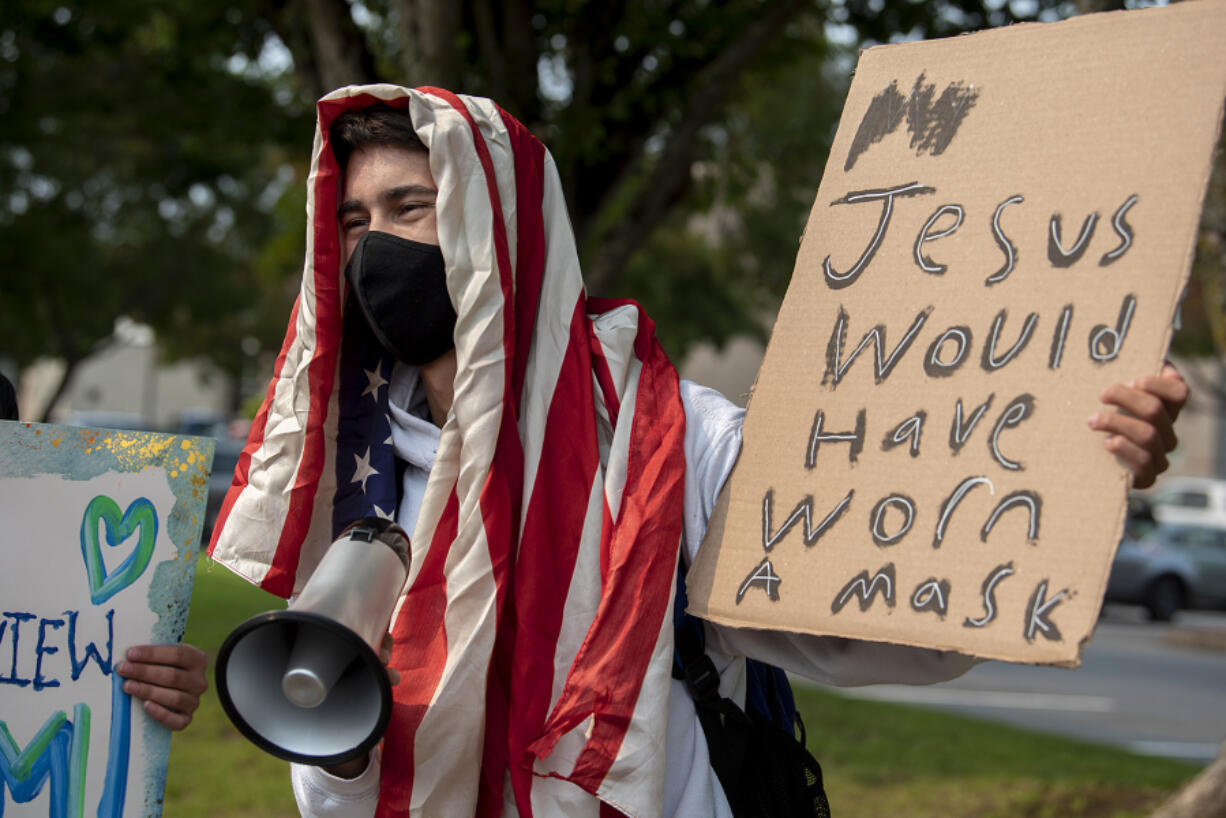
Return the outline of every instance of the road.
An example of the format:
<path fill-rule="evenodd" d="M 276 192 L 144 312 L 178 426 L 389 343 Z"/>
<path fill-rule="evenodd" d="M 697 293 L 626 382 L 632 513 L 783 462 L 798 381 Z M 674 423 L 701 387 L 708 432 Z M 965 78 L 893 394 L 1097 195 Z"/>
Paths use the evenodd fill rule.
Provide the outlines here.
<path fill-rule="evenodd" d="M 924 687 L 886 685 L 836 691 L 851 696 L 941 708 L 1024 727 L 1119 746 L 1141 754 L 1169 757 L 1203 765 L 1213 758 L 1226 735 L 1226 649 L 1215 650 L 1179 645 L 1171 640 L 1179 633 L 1226 635 L 1226 613 L 1204 612 L 1178 614 L 1173 626 L 1147 622 L 1140 608 L 1108 605 L 1085 652 L 1081 666 L 1075 670 L 989 662 L 950 682 Z"/>

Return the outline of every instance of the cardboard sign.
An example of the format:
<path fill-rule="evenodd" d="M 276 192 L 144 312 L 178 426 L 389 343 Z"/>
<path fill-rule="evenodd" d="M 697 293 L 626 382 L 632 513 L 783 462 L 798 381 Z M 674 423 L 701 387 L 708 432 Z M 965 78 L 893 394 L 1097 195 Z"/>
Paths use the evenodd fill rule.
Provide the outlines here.
<path fill-rule="evenodd" d="M 123 679 L 113 670 L 130 645 L 179 642 L 185 624 L 206 499 L 214 442 L 202 438 L 0 421 L 0 558 L 4 580 L 0 594 L 0 782 L 0 810 L 11 815 L 63 818 L 160 815 L 171 731 L 153 721 L 121 687 Z"/>
<path fill-rule="evenodd" d="M 699 559 L 689 572 L 691 611 L 715 622 L 935 647 L 1014 661 L 1075 664 L 1095 621 L 1124 516 L 1128 474 L 1087 423 L 1107 385 L 1160 371 L 1191 259 L 1226 89 L 1226 4 L 1190 1 L 1169 8 L 1095 15 L 1059 23 L 1013 26 L 945 40 L 873 48 L 862 54 L 786 295 L 748 410 L 741 457 L 714 514 Z"/>

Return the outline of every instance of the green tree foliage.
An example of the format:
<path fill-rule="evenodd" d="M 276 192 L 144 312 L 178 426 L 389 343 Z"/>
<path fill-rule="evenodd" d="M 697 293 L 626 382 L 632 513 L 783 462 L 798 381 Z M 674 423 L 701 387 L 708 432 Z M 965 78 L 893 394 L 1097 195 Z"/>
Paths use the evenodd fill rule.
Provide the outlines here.
<path fill-rule="evenodd" d="M 242 366 L 241 338 L 251 336 L 271 344 L 284 326 L 284 266 L 268 271 L 256 263 L 279 228 L 275 205 L 288 181 L 283 146 L 310 138 L 300 105 L 279 105 L 275 116 L 264 116 L 274 104 L 272 84 L 238 68 L 257 60 L 263 42 L 236 25 L 223 25 L 201 4 L 111 0 L 82 5 L 5 0 L 0 21 L 0 247 L 5 248 L 0 276 L 0 352 L 24 365 L 41 356 L 60 357 L 71 369 L 111 335 L 116 318 L 124 316 L 153 325 L 168 355 L 205 354 L 233 374 Z"/>
<path fill-rule="evenodd" d="M 1069 3 L 953 0 L 649 0 L 236 0 L 208 5 L 179 0 L 0 0 L 0 289 L 0 353 L 24 364 L 42 354 L 75 363 L 107 337 L 121 314 L 153 325 L 172 356 L 205 354 L 236 375 L 244 365 L 243 338 L 275 349 L 296 287 L 303 249 L 302 201 L 314 98 L 341 84 L 378 81 L 450 87 L 493 97 L 544 139 L 559 165 L 591 292 L 640 298 L 656 319 L 666 346 L 675 355 L 698 338 L 720 342 L 736 332 L 763 332 L 784 290 L 838 117 L 857 46 L 896 39 L 940 36 L 1028 19 L 1049 19 L 1075 12 Z"/>

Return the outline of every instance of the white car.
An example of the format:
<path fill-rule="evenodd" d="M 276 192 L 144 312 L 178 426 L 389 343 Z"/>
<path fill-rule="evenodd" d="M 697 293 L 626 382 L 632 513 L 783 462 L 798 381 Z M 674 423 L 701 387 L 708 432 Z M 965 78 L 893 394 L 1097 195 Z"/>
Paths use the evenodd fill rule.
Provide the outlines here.
<path fill-rule="evenodd" d="M 1160 480 L 1150 497 L 1154 516 L 1159 522 L 1203 526 L 1226 529 L 1226 479 L 1182 476 L 1171 476 Z"/>

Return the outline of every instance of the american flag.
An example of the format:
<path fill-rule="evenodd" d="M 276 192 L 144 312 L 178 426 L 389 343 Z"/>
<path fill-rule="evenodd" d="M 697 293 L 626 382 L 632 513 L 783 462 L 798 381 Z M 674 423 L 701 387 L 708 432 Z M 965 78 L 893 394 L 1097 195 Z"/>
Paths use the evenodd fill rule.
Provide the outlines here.
<path fill-rule="evenodd" d="M 365 513 L 388 513 L 395 494 L 386 415 L 388 362 L 346 315 L 341 250 L 335 215 L 340 174 L 328 143 L 328 126 L 339 113 L 381 101 L 407 109 L 430 154 L 450 297 L 457 309 L 455 394 L 413 536 L 412 567 L 393 621 L 393 664 L 402 674 L 385 743 L 378 815 L 650 816 L 660 813 L 672 646 L 671 607 L 682 518 L 684 416 L 675 371 L 656 342 L 652 323 L 633 302 L 587 299 L 556 168 L 547 151 L 524 127 L 490 101 L 433 89 L 377 85 L 341 89 L 321 99 L 308 196 L 308 246 L 302 288 L 275 371 L 221 512 L 210 554 L 271 593 L 288 596 L 305 583 L 340 525 Z"/>

